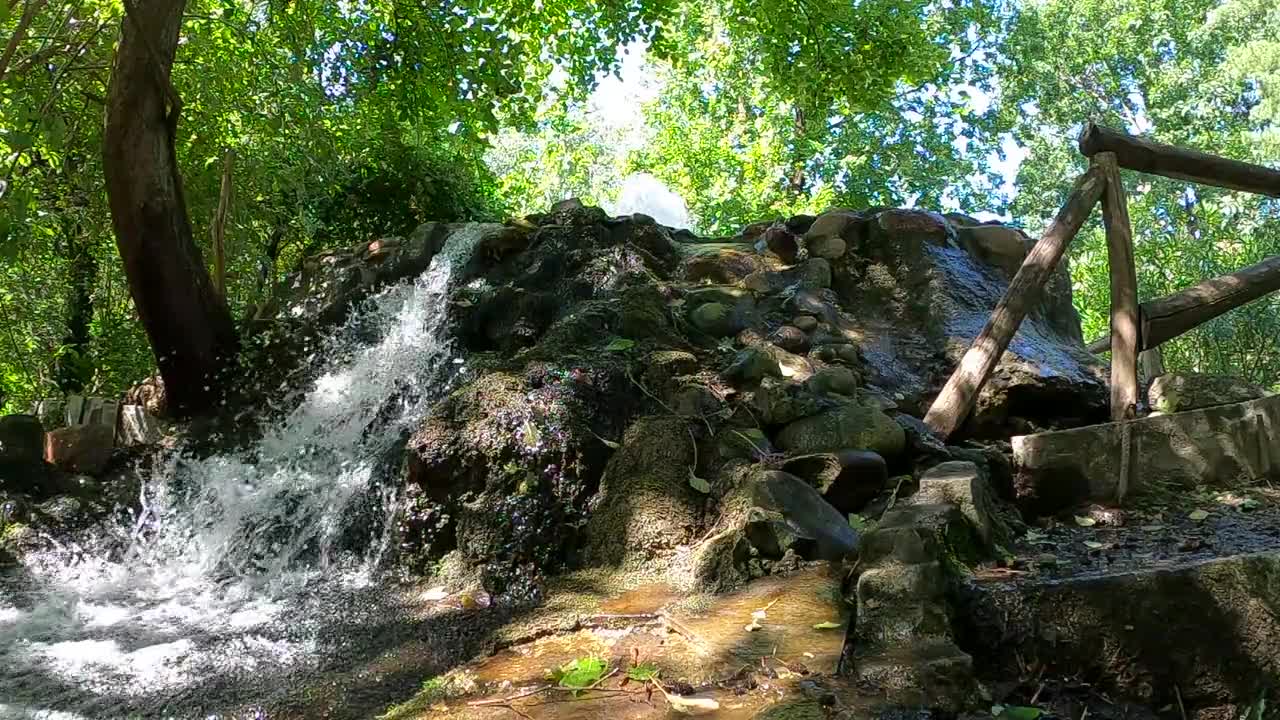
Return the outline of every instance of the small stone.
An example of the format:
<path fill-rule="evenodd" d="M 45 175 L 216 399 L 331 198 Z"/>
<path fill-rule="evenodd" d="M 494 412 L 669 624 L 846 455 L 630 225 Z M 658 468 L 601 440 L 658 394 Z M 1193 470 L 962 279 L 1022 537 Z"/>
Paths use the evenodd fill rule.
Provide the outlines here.
<path fill-rule="evenodd" d="M 771 342 L 785 350 L 795 353 L 802 353 L 809 348 L 809 339 L 803 330 L 795 326 L 783 325 L 773 332 L 770 337 Z"/>
<path fill-rule="evenodd" d="M 811 315 L 801 315 L 793 318 L 792 325 L 804 332 L 812 332 L 818 325 L 818 319 Z"/>
<path fill-rule="evenodd" d="M 810 288 L 829 288 L 832 281 L 832 272 L 829 262 L 825 259 L 818 257 L 808 259 L 801 267 L 798 279 L 801 287 Z"/>
<path fill-rule="evenodd" d="M 808 383 L 813 392 L 820 394 L 833 394 L 851 397 L 858 392 L 859 380 L 856 374 L 847 368 L 841 367 L 828 367 L 820 369 L 809 379 Z"/>
<path fill-rule="evenodd" d="M 699 331 L 713 337 L 726 337 L 735 334 L 735 325 L 732 310 L 729 306 L 713 302 L 698 306 L 689 315 L 690 322 Z"/>
<path fill-rule="evenodd" d="M 1049 553 L 1043 553 L 1036 556 L 1036 566 L 1043 568 L 1053 568 L 1057 566 L 1058 562 L 1056 555 Z"/>

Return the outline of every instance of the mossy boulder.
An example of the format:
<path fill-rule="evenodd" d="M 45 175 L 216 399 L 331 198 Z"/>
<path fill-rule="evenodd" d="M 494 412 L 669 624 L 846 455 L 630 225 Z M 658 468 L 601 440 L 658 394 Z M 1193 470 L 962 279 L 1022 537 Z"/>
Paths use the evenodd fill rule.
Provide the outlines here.
<path fill-rule="evenodd" d="M 687 420 L 670 416 L 641 417 L 625 433 L 620 447 L 610 460 L 604 472 L 593 512 L 587 525 L 585 558 L 588 563 L 615 565 L 646 560 L 661 555 L 691 540 L 702 524 L 702 510 L 705 497 L 690 485 L 696 450 Z"/>
<path fill-rule="evenodd" d="M 1197 373 L 1170 373 L 1154 379 L 1149 389 L 1149 404 L 1153 410 L 1165 413 L 1174 413 L 1242 402 L 1268 396 L 1267 390 L 1241 378 Z"/>
<path fill-rule="evenodd" d="M 776 444 L 782 449 L 795 453 L 814 453 L 833 452 L 848 448 L 864 448 L 875 452 L 886 458 L 898 458 L 906 448 L 906 436 L 902 427 L 879 409 L 857 400 L 852 400 L 816 415 L 791 422 L 777 435 Z"/>

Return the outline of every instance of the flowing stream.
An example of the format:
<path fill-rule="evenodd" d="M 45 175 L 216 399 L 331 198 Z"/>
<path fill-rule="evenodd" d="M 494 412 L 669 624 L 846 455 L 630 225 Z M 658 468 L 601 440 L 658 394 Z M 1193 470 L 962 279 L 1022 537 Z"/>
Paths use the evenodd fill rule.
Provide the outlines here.
<path fill-rule="evenodd" d="M 144 481 L 142 511 L 135 519 L 32 558 L 16 574 L 0 575 L 0 718 L 67 720 L 87 718 L 262 716 L 271 699 L 315 679 L 334 654 L 353 651 L 342 635 L 360 636 L 363 623 L 393 621 L 386 598 L 395 591 L 379 582 L 376 570 L 388 544 L 389 520 L 396 508 L 394 473 L 403 442 L 461 366 L 444 334 L 444 307 L 453 269 L 475 239 L 469 229 L 457 232 L 420 278 L 392 287 L 369 300 L 311 356 L 315 381 L 249 450 L 196 458 L 178 451 L 165 460 L 166 471 Z"/>

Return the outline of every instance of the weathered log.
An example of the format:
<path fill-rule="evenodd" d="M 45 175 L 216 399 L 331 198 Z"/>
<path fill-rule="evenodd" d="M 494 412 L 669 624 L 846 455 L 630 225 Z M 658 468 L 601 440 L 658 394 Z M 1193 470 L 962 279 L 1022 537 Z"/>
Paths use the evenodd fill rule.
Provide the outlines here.
<path fill-rule="evenodd" d="M 1079 138 L 1079 149 L 1085 155 L 1091 157 L 1101 152 L 1114 152 L 1119 165 L 1124 168 L 1166 177 L 1276 197 L 1280 197 L 1280 170 L 1150 141 L 1090 123 Z"/>
<path fill-rule="evenodd" d="M 1102 169 L 1107 185 L 1102 198 L 1103 218 L 1107 240 L 1110 278 L 1111 366 L 1111 418 L 1114 423 L 1135 418 L 1139 394 L 1137 361 L 1139 337 L 1139 309 L 1131 227 L 1125 193 L 1115 153 L 1103 152 L 1093 156 L 1093 163 Z"/>
<path fill-rule="evenodd" d="M 1280 290 L 1280 256 L 1275 256 L 1236 272 L 1206 280 L 1192 287 L 1142 304 L 1140 308 L 1140 351 L 1155 347 L 1233 309 L 1276 291 Z M 1087 348 L 1094 353 L 1106 352 L 1111 347 L 1111 338 L 1107 336 L 1094 341 Z"/>
<path fill-rule="evenodd" d="M 1066 202 L 1023 262 L 991 316 L 930 408 L 925 421 L 934 431 L 944 437 L 950 436 L 969 414 L 978 395 L 1030 308 L 1037 302 L 1050 275 L 1058 265 L 1067 247 L 1100 199 L 1106 184 L 1102 171 L 1095 165 L 1078 178 Z"/>

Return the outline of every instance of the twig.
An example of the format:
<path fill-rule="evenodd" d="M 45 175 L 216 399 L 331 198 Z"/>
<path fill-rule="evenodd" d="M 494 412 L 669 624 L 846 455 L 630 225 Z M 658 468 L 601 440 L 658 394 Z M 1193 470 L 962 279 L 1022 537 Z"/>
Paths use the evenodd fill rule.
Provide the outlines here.
<path fill-rule="evenodd" d="M 1036 691 L 1032 695 L 1028 704 L 1034 706 L 1037 702 L 1041 694 L 1045 687 L 1045 683 L 1041 681 Z"/>
<path fill-rule="evenodd" d="M 538 694 L 546 691 L 554 687 L 549 685 L 538 686 L 505 698 L 500 698 L 467 702 L 468 706 L 474 707 L 502 705 L 510 703 L 511 701 Z"/>
<path fill-rule="evenodd" d="M 1187 720 L 1187 715 L 1178 684 L 1174 684 L 1175 697 L 1177 702 L 1182 720 Z"/>

